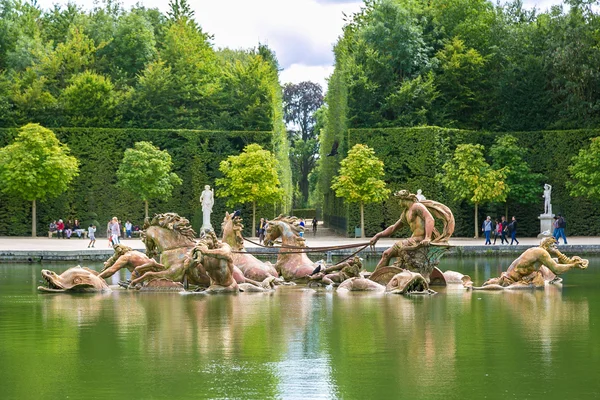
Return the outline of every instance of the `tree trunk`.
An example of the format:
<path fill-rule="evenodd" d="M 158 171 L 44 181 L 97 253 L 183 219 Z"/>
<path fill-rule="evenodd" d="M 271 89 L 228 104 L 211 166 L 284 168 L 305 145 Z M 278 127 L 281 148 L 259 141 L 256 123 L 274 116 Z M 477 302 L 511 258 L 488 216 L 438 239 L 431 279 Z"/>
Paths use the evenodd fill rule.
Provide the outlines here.
<path fill-rule="evenodd" d="M 145 219 L 148 219 L 148 201 L 146 200 L 144 201 L 145 209 Z"/>
<path fill-rule="evenodd" d="M 479 238 L 479 234 L 478 217 L 478 205 L 479 204 L 475 203 L 475 233 L 474 238 Z"/>
<path fill-rule="evenodd" d="M 256 210 L 256 202 L 253 202 L 253 208 L 252 225 L 252 235 L 250 236 L 254 237 L 256 233 L 256 216 L 255 218 Z"/>
<path fill-rule="evenodd" d="M 504 215 L 507 221 L 509 220 L 508 213 L 508 204 L 509 203 L 505 202 L 505 215 Z"/>
<path fill-rule="evenodd" d="M 365 238 L 364 221 L 364 204 L 361 200 L 360 206 L 361 218 L 361 238 Z"/>
<path fill-rule="evenodd" d="M 32 236 L 34 239 L 37 235 L 36 228 L 36 201 L 35 198 L 32 202 Z"/>

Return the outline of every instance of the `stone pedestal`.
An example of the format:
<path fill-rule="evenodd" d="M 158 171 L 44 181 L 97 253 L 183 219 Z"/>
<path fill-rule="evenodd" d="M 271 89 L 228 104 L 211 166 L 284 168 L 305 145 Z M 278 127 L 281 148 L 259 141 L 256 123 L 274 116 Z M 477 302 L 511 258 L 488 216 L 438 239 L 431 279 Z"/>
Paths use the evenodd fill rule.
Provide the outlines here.
<path fill-rule="evenodd" d="M 538 217 L 540 221 L 540 233 L 538 236 L 538 238 L 551 236 L 553 232 L 553 222 L 554 214 L 542 214 Z"/>

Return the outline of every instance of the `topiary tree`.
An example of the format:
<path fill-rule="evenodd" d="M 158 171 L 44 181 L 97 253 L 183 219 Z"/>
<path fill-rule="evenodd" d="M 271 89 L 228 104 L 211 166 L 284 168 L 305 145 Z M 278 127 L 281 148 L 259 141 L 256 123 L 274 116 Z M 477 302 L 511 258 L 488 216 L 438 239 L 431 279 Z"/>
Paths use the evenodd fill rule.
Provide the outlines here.
<path fill-rule="evenodd" d="M 566 186 L 570 190 L 570 194 L 574 196 L 583 196 L 592 199 L 600 200 L 600 137 L 591 138 L 591 143 L 589 147 L 579 150 L 579 154 L 572 158 L 572 165 L 568 166 L 569 174 L 573 180 L 566 182 Z"/>
<path fill-rule="evenodd" d="M 144 201 L 145 211 L 145 217 L 148 218 L 148 201 L 152 199 L 166 200 L 171 197 L 175 185 L 180 185 L 182 182 L 178 175 L 172 172 L 173 163 L 169 154 L 166 150 L 161 150 L 150 142 L 142 141 L 134 144 L 134 148 L 127 149 L 124 154 L 123 160 L 117 172 L 118 181 L 118 185 L 130 191 L 139 197 Z"/>
<path fill-rule="evenodd" d="M 467 200 L 475 205 L 475 216 L 474 237 L 479 238 L 478 209 L 478 205 L 482 203 L 497 201 L 501 202 L 505 201 L 509 189 L 505 182 L 508 170 L 507 168 L 502 168 L 498 170 L 493 170 L 485 160 L 483 155 L 484 147 L 478 144 L 462 144 L 457 147 L 451 160 L 448 160 L 443 166 L 445 173 L 441 179 L 442 183 L 446 186 L 453 195 L 455 200 Z"/>
<path fill-rule="evenodd" d="M 52 131 L 37 124 L 28 124 L 21 128 L 18 135 L 12 144 L 0 149 L 0 189 L 4 192 L 32 202 L 32 237 L 36 237 L 36 201 L 58 196 L 66 190 L 69 184 L 79 174 L 78 160 L 70 154 L 69 148 L 58 140 Z"/>
<path fill-rule="evenodd" d="M 273 204 L 283 199 L 283 193 L 277 173 L 277 161 L 274 155 L 257 144 L 250 144 L 245 147 L 242 153 L 236 156 L 230 156 L 220 163 L 219 169 L 225 177 L 216 179 L 216 184 L 220 190 L 216 193 L 218 197 L 228 197 L 226 203 L 229 208 L 237 205 L 251 202 L 253 207 L 252 232 L 256 232 L 256 205 Z"/>
<path fill-rule="evenodd" d="M 373 202 L 382 201 L 388 197 L 390 190 L 386 188 L 386 183 L 379 178 L 384 177 L 384 164 L 376 157 L 373 149 L 363 144 L 357 144 L 348 152 L 348 156 L 341 162 L 339 174 L 333 178 L 331 189 L 335 191 L 336 196 L 345 198 L 350 203 L 356 202 L 360 203 L 361 225 L 361 237 L 365 238 L 364 225 L 364 204 Z"/>

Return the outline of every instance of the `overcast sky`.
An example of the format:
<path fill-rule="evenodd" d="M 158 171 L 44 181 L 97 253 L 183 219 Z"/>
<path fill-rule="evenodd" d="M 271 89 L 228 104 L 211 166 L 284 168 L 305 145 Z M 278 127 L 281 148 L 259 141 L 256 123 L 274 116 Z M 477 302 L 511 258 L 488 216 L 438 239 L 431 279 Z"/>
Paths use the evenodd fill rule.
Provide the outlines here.
<path fill-rule="evenodd" d="M 326 78 L 333 72 L 333 59 L 332 48 L 341 32 L 344 23 L 343 14 L 350 15 L 359 10 L 363 2 L 350 0 L 188 0 L 195 12 L 195 16 L 204 31 L 214 35 L 214 47 L 245 48 L 255 47 L 259 42 L 266 44 L 274 50 L 283 69 L 280 75 L 281 83 L 291 82 L 296 83 L 309 80 L 321 84 L 326 90 Z M 168 10 L 168 0 L 122 0 L 123 8 L 128 9 L 138 2 L 149 8 L 157 8 L 164 12 Z M 534 5 L 543 10 L 554 4 L 561 3 L 556 0 L 524 0 L 525 5 L 529 7 Z M 50 8 L 53 3 L 65 4 L 67 0 L 38 0 L 38 4 L 44 8 Z M 71 0 L 87 9 L 93 8 L 93 0 Z"/>

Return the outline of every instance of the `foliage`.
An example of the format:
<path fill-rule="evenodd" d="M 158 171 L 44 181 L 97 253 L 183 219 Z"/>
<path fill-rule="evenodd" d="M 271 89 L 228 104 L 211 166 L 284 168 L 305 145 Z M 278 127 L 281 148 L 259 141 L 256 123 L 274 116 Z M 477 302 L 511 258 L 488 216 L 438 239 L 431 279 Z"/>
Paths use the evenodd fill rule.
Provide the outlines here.
<path fill-rule="evenodd" d="M 360 203 L 361 219 L 361 236 L 365 238 L 364 221 L 364 204 L 382 201 L 390 194 L 390 190 L 386 188 L 386 184 L 381 178 L 384 174 L 384 164 L 376 157 L 373 149 L 367 146 L 361 144 L 357 144 L 348 152 L 348 156 L 340 163 L 340 172 L 338 176 L 334 177 L 331 187 L 335 192 L 336 196 L 345 198 L 346 201 L 351 203 L 356 202 Z"/>
<path fill-rule="evenodd" d="M 74 75 L 69 86 L 65 88 L 61 95 L 60 100 L 64 109 L 67 120 L 67 125 L 72 126 L 104 126 L 114 124 L 116 116 L 116 110 L 119 100 L 117 96 L 113 91 L 114 87 L 111 81 L 103 76 L 87 71 L 81 74 Z"/>
<path fill-rule="evenodd" d="M 165 200 L 172 196 L 173 192 L 174 186 L 181 185 L 182 181 L 176 173 L 172 172 L 173 164 L 171 157 L 166 150 L 161 150 L 149 142 L 142 141 L 135 143 L 133 148 L 127 149 L 124 154 L 122 163 L 116 173 L 119 186 L 128 190 L 143 200 L 147 207 L 149 200 L 156 199 Z M 148 211 L 146 206 L 146 217 L 148 217 Z"/>
<path fill-rule="evenodd" d="M 505 183 L 508 189 L 507 194 L 507 201 L 523 204 L 534 203 L 541 198 L 542 184 L 543 174 L 537 173 L 533 173 L 529 165 L 525 160 L 528 152 L 526 148 L 519 146 L 517 137 L 510 135 L 498 136 L 493 144 L 490 148 L 490 155 L 493 161 L 491 167 L 495 170 L 505 169 L 506 173 Z"/>
<path fill-rule="evenodd" d="M 219 169 L 223 174 L 223 178 L 217 178 L 216 183 L 219 188 L 216 196 L 227 198 L 226 204 L 231 207 L 246 203 L 253 203 L 253 225 L 252 232 L 255 232 L 255 205 L 275 204 L 283 198 L 283 193 L 277 173 L 277 161 L 273 153 L 262 148 L 259 144 L 254 143 L 246 146 L 241 154 L 229 157 L 220 163 Z"/>
<path fill-rule="evenodd" d="M 341 162 L 340 174 L 333 179 L 332 188 L 338 197 L 343 197 L 349 202 L 370 203 L 384 200 L 388 196 L 390 192 L 382 178 L 384 174 L 384 164 L 376 157 L 373 149 L 365 145 L 357 144 L 348 152 L 348 156 Z"/>
<path fill-rule="evenodd" d="M 163 149 L 168 149 L 173 161 L 173 170 L 184 182 L 175 188 L 172 197 L 165 201 L 149 200 L 149 207 L 156 210 L 169 210 L 185 216 L 199 229 L 202 221 L 202 213 L 198 199 L 206 184 L 214 186 L 215 179 L 221 176 L 218 164 L 228 156 L 239 154 L 248 143 L 260 143 L 264 148 L 273 149 L 273 132 L 232 132 L 166 129 L 159 130 L 92 128 L 58 128 L 53 130 L 62 143 L 66 143 L 75 157 L 81 161 L 80 173 L 65 192 L 54 199 L 49 199 L 38 205 L 39 222 L 46 224 L 57 218 L 86 220 L 93 219 L 106 222 L 115 215 L 124 220 L 128 219 L 141 227 L 144 217 L 144 209 L 134 194 L 117 186 L 118 181 L 116 173 L 125 151 L 139 141 L 148 141 Z M 0 227 L 0 235 L 13 235 L 22 236 L 30 232 L 27 223 L 30 213 L 21 199 L 0 193 L 0 217 L 4 222 Z M 19 132 L 15 129 L 0 129 L 0 146 L 9 144 Z M 213 210 L 214 216 L 223 216 L 228 209 L 223 198 L 216 198 Z M 257 210 L 265 216 L 273 217 L 285 211 L 280 203 L 275 210 L 272 205 Z M 241 207 L 243 213 L 252 208 Z M 247 233 L 251 232 L 248 225 Z M 87 217 L 93 213 L 94 217 Z"/>
<path fill-rule="evenodd" d="M 572 163 L 569 167 L 569 174 L 573 180 L 567 182 L 567 188 L 569 188 L 572 196 L 583 196 L 593 199 L 600 200 L 600 137 L 596 137 L 591 139 L 590 147 L 580 149 L 578 154 L 572 158 Z"/>
<path fill-rule="evenodd" d="M 217 196 L 227 198 L 227 205 L 233 207 L 243 203 L 272 204 L 281 200 L 282 192 L 276 170 L 277 162 L 273 154 L 256 143 L 245 146 L 243 153 L 236 156 L 229 156 L 226 160 L 222 161 L 219 168 L 225 177 L 217 179 L 216 184 L 221 189 L 217 192 Z"/>
<path fill-rule="evenodd" d="M 78 174 L 78 162 L 76 158 L 70 155 L 69 148 L 58 140 L 52 131 L 37 124 L 28 124 L 20 129 L 18 134 L 13 143 L 0 149 L 0 189 L 5 193 L 23 200 L 32 201 L 32 235 L 36 236 L 36 200 L 44 200 L 50 197 L 55 197 L 66 191 L 67 187 Z"/>
<path fill-rule="evenodd" d="M 292 147 L 290 155 L 294 181 L 298 184 L 302 196 L 297 203 L 301 205 L 306 204 L 309 198 L 309 175 L 315 167 L 319 148 L 317 139 L 318 133 L 315 129 L 316 123 L 315 113 L 323 105 L 323 97 L 321 85 L 311 82 L 302 82 L 298 84 L 287 83 L 283 89 L 284 112 L 285 120 L 289 125 Z"/>
<path fill-rule="evenodd" d="M 69 148 L 58 140 L 53 132 L 37 124 L 28 124 L 20 129 L 18 134 L 13 143 L 0 150 L 0 180 L 3 192 L 12 194 L 24 200 L 41 200 L 51 197 L 55 197 L 64 192 L 73 179 L 78 175 L 78 160 L 70 154 Z"/>
<path fill-rule="evenodd" d="M 474 204 L 497 201 L 504 201 L 509 188 L 507 188 L 505 181 L 508 168 L 496 170 L 492 169 L 483 156 L 484 147 L 479 144 L 462 144 L 456 147 L 452 160 L 445 163 L 443 167 L 445 173 L 442 177 L 442 182 L 453 194 L 456 200 L 466 200 Z"/>

